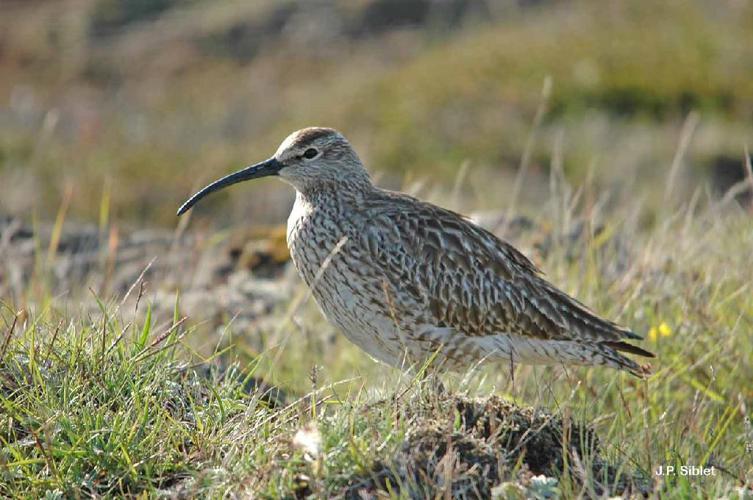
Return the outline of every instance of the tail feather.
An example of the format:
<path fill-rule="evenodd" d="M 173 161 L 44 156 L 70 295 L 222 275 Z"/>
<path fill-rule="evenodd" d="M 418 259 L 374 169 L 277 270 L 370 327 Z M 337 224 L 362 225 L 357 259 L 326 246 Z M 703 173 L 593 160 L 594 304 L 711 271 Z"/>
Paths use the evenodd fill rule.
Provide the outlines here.
<path fill-rule="evenodd" d="M 467 342 L 481 353 L 486 353 L 486 359 L 529 364 L 552 364 L 594 366 L 603 366 L 626 371 L 640 378 L 644 378 L 651 373 L 650 365 L 642 365 L 624 355 L 619 351 L 647 357 L 654 357 L 653 353 L 622 341 L 582 342 L 563 340 L 549 340 L 505 334 L 485 337 L 464 337 Z"/>
<path fill-rule="evenodd" d="M 637 340 L 642 340 L 645 338 L 644 337 L 630 330 L 625 329 L 622 332 L 626 338 Z M 653 357 L 653 354 L 652 356 L 649 357 Z"/>
<path fill-rule="evenodd" d="M 606 341 L 601 343 L 615 350 L 637 355 L 645 357 L 654 358 L 655 354 L 639 347 L 625 342 L 619 341 Z"/>
<path fill-rule="evenodd" d="M 560 314 L 567 319 L 570 329 L 581 338 L 589 338 L 594 340 L 617 341 L 624 339 L 642 340 L 643 337 L 630 330 L 600 316 L 578 300 L 570 296 L 545 281 L 543 287 L 548 292 L 548 296 L 555 304 Z"/>
<path fill-rule="evenodd" d="M 599 344 L 599 352 L 607 361 L 607 365 L 618 369 L 625 370 L 639 378 L 644 378 L 651 374 L 651 365 L 647 364 L 641 365 L 626 356 L 622 355 L 620 351 L 647 357 L 654 357 L 654 354 L 640 348 L 624 342 L 613 342 L 603 342 Z"/>

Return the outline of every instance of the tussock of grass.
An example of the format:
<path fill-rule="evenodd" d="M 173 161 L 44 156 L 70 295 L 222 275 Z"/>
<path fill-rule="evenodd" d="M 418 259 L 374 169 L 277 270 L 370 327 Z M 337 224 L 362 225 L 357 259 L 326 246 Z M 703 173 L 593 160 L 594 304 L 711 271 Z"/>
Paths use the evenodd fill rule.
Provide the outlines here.
<path fill-rule="evenodd" d="M 542 409 L 523 408 L 496 397 L 473 399 L 463 396 L 432 396 L 425 401 L 411 400 L 396 417 L 408 421 L 408 431 L 404 441 L 394 455 L 376 462 L 369 473 L 351 480 L 346 492 L 349 497 L 360 498 L 385 490 L 416 498 L 434 497 L 449 493 L 454 497 L 487 498 L 500 483 L 510 482 L 530 486 L 531 478 L 537 476 L 558 477 L 566 474 L 568 483 L 578 489 L 590 490 L 598 495 L 647 490 L 647 481 L 617 480 L 615 469 L 608 467 L 600 456 L 598 440 L 592 430 L 586 426 L 552 414 Z"/>
<path fill-rule="evenodd" d="M 38 498 L 50 492 L 64 496 L 134 495 L 144 492 L 154 493 L 176 487 L 188 478 L 202 475 L 209 464 L 217 465 L 220 456 L 233 445 L 233 422 L 245 420 L 259 424 L 268 419 L 272 411 L 263 392 L 242 390 L 244 379 L 238 376 L 208 377 L 190 367 L 175 342 L 185 333 L 180 327 L 155 332 L 149 313 L 140 328 L 121 325 L 109 315 L 85 321 L 50 323 L 46 315 L 24 320 L 7 334 L 0 367 L 0 496 Z M 260 446 L 265 437 L 262 431 L 246 444 L 251 447 Z"/>

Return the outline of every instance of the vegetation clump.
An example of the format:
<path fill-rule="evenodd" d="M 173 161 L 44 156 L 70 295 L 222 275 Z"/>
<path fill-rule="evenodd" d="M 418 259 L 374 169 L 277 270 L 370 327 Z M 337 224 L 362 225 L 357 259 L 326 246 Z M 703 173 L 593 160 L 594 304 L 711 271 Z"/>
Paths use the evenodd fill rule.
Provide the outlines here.
<path fill-rule="evenodd" d="M 408 408 L 418 408 L 403 417 L 410 421 L 409 430 L 403 443 L 392 456 L 376 462 L 368 474 L 352 478 L 346 491 L 349 498 L 372 497 L 379 491 L 404 494 L 412 498 L 436 497 L 448 492 L 455 498 L 489 498 L 496 487 L 503 483 L 529 487 L 534 477 L 560 478 L 564 476 L 584 488 L 583 480 L 594 481 L 587 485 L 598 494 L 621 494 L 632 489 L 647 490 L 648 484 L 635 478 L 617 478 L 617 470 L 604 462 L 596 435 L 589 426 L 531 407 L 522 407 L 496 396 L 474 399 L 463 396 L 443 395 L 418 405 L 409 403 Z"/>

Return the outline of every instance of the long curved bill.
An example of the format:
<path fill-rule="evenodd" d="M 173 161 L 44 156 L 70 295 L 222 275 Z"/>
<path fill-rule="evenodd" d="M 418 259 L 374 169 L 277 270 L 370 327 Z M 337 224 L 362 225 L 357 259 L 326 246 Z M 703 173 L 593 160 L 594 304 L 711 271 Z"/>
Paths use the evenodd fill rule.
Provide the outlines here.
<path fill-rule="evenodd" d="M 264 161 L 228 175 L 208 185 L 196 193 L 185 202 L 179 209 L 177 213 L 178 216 L 182 215 L 191 208 L 203 198 L 211 193 L 240 182 L 244 181 L 278 174 L 282 166 L 274 157 Z"/>

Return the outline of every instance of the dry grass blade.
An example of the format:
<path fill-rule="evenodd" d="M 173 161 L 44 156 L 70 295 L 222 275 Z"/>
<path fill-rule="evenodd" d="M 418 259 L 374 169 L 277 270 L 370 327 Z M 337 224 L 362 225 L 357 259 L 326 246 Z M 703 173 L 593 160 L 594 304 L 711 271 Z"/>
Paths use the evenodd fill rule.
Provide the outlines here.
<path fill-rule="evenodd" d="M 16 327 L 21 316 L 20 312 L 14 315 L 12 323 L 4 337 L 3 345 L 0 348 L 0 360 L 4 359 L 6 352 L 10 344 L 11 339 L 14 333 Z"/>
<path fill-rule="evenodd" d="M 502 234 L 506 234 L 509 228 L 510 223 L 514 217 L 521 189 L 528 169 L 540 126 L 543 119 L 547 111 L 552 91 L 553 81 L 552 76 L 548 76 L 544 79 L 539 104 L 533 122 L 531 129 L 528 135 L 518 168 L 505 217 L 501 223 L 494 230 L 499 229 Z"/>
<path fill-rule="evenodd" d="M 694 111 L 687 115 L 682 127 L 680 135 L 680 139 L 672 161 L 665 185 L 665 190 L 664 194 L 665 200 L 670 200 L 676 183 L 678 174 L 695 131 L 700 121 L 700 115 Z"/>

